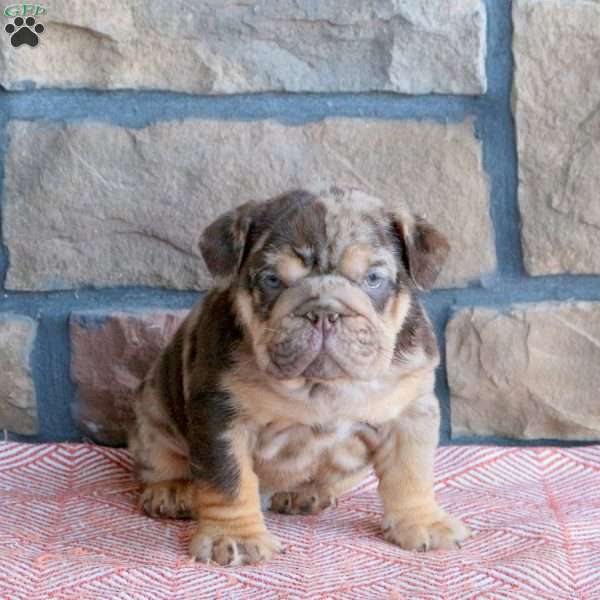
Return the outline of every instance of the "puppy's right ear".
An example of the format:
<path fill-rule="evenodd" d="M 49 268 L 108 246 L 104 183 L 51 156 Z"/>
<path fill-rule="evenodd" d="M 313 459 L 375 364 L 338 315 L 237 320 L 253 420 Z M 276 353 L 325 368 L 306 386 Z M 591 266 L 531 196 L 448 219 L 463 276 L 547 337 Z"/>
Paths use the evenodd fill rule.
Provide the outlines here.
<path fill-rule="evenodd" d="M 244 204 L 221 216 L 204 230 L 199 243 L 199 247 L 207 268 L 213 277 L 224 278 L 230 277 L 238 272 L 248 251 L 249 238 L 253 223 L 253 218 L 257 209 L 257 204 L 252 201 Z"/>

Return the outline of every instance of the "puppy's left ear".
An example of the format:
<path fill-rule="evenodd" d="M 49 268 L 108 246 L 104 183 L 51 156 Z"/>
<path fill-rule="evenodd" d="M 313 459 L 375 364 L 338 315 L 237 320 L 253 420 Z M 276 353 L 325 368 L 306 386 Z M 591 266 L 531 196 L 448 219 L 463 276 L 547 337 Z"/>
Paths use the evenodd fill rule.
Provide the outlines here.
<path fill-rule="evenodd" d="M 392 218 L 392 227 L 400 243 L 404 265 L 412 279 L 418 289 L 427 290 L 432 288 L 447 259 L 450 250 L 450 246 L 445 236 L 422 218 L 407 214 L 394 214 Z"/>
<path fill-rule="evenodd" d="M 257 205 L 254 201 L 250 201 L 224 214 L 206 228 L 202 233 L 199 245 L 202 256 L 209 271 L 213 277 L 229 277 L 237 273 L 241 267 L 248 250 L 249 238 Z"/>

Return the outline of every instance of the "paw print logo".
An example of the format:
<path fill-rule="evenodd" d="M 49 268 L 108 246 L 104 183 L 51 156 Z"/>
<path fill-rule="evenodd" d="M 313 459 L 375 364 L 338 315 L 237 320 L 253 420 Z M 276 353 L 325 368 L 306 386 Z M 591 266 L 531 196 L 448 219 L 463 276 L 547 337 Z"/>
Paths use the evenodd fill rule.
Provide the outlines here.
<path fill-rule="evenodd" d="M 10 40 L 13 47 L 18 47 L 24 44 L 34 47 L 39 43 L 39 34 L 43 34 L 45 27 L 40 23 L 36 23 L 35 18 L 30 16 L 25 20 L 21 17 L 16 17 L 13 22 L 6 25 L 5 30 L 11 36 Z"/>

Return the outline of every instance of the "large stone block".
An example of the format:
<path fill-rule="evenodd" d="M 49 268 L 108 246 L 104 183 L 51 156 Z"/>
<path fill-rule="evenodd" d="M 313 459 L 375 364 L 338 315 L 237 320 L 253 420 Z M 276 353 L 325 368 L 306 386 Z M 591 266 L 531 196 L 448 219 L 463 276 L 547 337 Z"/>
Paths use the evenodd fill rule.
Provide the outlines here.
<path fill-rule="evenodd" d="M 600 273 L 600 69 L 600 3 L 565 0 L 516 0 L 513 4 L 515 73 L 513 89 L 519 160 L 519 200 L 522 222 L 522 240 L 526 270 L 533 275 L 564 273 Z"/>
<path fill-rule="evenodd" d="M 387 200 L 391 207 L 405 201 L 447 234 L 453 248 L 439 286 L 461 286 L 495 269 L 495 253 L 489 213 L 487 180 L 482 168 L 480 143 L 474 136 L 472 123 L 444 124 L 432 122 L 334 119 L 292 127 L 271 121 L 243 122 L 193 120 L 160 124 L 137 130 L 99 124 L 52 124 L 36 122 L 12 122 L 9 127 L 10 141 L 5 167 L 4 238 L 10 257 L 6 287 L 21 290 L 69 289 L 74 287 L 140 284 L 184 289 L 208 287 L 210 280 L 196 248 L 201 230 L 219 214 L 251 198 L 264 199 L 298 186 L 316 190 L 335 183 L 362 188 Z"/>
<path fill-rule="evenodd" d="M 36 334 L 37 326 L 35 321 L 27 317 L 16 315 L 2 315 L 0 321 L 0 429 L 6 429 L 12 432 L 22 434 L 34 434 L 38 432 L 38 423 L 37 406 L 34 382 L 31 373 L 31 354 Z"/>
<path fill-rule="evenodd" d="M 72 410 L 75 420 L 86 434 L 96 441 L 112 444 L 121 444 L 125 442 L 128 428 L 133 421 L 131 402 L 133 393 L 161 352 L 167 345 L 188 311 L 165 311 L 150 310 L 133 313 L 105 313 L 94 311 L 72 313 L 70 321 L 71 355 L 71 377 L 76 386 L 76 399 Z"/>
<path fill-rule="evenodd" d="M 222 3 L 213 1 L 157 0 L 104 1 L 77 0 L 47 5 L 47 15 L 37 18 L 45 27 L 38 46 L 14 48 L 5 32 L 0 38 L 0 84 L 11 90 L 31 87 L 162 89 L 185 92 L 222 94 L 265 91 L 326 92 L 386 90 L 411 94 L 434 93 L 478 94 L 485 90 L 485 10 L 483 0 L 413 0 L 405 2 L 347 0 L 310 2 L 256 0 L 252 2 Z"/>
<path fill-rule="evenodd" d="M 447 327 L 447 371 L 451 394 L 452 436 L 496 435 L 525 439 L 543 438 L 573 440 L 600 440 L 600 302 L 561 303 L 516 306 L 505 312 L 482 308 L 465 309 L 452 318 Z"/>

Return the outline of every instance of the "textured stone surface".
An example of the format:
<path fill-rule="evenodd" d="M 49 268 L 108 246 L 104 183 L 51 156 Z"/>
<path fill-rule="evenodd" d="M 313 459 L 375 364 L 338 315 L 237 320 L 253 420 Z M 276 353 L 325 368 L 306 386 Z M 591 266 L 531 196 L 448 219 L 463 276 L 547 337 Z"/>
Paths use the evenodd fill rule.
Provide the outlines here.
<path fill-rule="evenodd" d="M 499 435 L 522 439 L 545 438 L 576 440 L 600 440 L 600 303 L 576 303 L 517 306 L 505 313 L 483 308 L 463 310 L 452 319 L 447 328 L 447 360 L 448 380 L 451 391 L 452 437 L 467 435 Z"/>
<path fill-rule="evenodd" d="M 522 235 L 524 254 L 527 271 L 534 275 L 558 273 L 600 273 L 600 48 L 600 3 L 587 1 L 575 2 L 568 0 L 516 0 L 513 5 L 514 34 L 513 45 L 515 59 L 514 98 L 519 160 L 519 201 L 523 226 Z"/>
<path fill-rule="evenodd" d="M 71 377 L 76 386 L 76 402 L 73 408 L 74 417 L 86 435 L 101 443 L 118 444 L 124 443 L 127 430 L 133 419 L 131 408 L 132 393 L 137 387 L 160 352 L 168 343 L 188 311 L 156 311 L 152 310 L 133 313 L 119 313 L 81 312 L 72 314 L 70 320 L 71 356 Z"/>
<path fill-rule="evenodd" d="M 6 429 L 12 432 L 22 434 L 35 434 L 38 430 L 38 422 L 36 398 L 34 384 L 30 370 L 30 357 L 36 333 L 37 323 L 28 317 L 12 315 L 0 316 L 0 429 Z"/>
<path fill-rule="evenodd" d="M 38 48 L 12 48 L 7 34 L 0 36 L 0 83 L 11 90 L 31 87 L 150 88 L 199 93 L 235 93 L 274 90 L 297 91 L 355 91 L 388 90 L 406 93 L 450 93 L 479 94 L 485 89 L 485 10 L 483 0 L 412 0 L 408 2 L 346 0 L 310 2 L 257 0 L 223 4 L 212 0 L 189 2 L 182 0 L 133 0 L 125 3 L 114 0 L 77 0 L 67 3 L 52 3 L 47 14 L 39 19 L 46 27 Z"/>
<path fill-rule="evenodd" d="M 86 285 L 119 285 L 136 284 L 182 288 L 203 288 L 211 283 L 196 248 L 201 230 L 220 213 L 251 198 L 263 199 L 294 187 L 317 189 L 335 183 L 360 187 L 387 200 L 391 207 L 404 200 L 447 234 L 452 246 L 450 262 L 440 278 L 439 286 L 462 285 L 495 268 L 495 254 L 489 217 L 487 180 L 481 165 L 481 148 L 470 122 L 451 124 L 406 121 L 398 122 L 333 119 L 301 126 L 288 126 L 269 121 L 247 123 L 197 120 L 161 124 L 137 130 L 96 124 L 54 125 L 13 121 L 9 127 L 10 141 L 5 171 L 4 237 L 10 256 L 7 287 L 14 289 L 61 289 Z"/>

